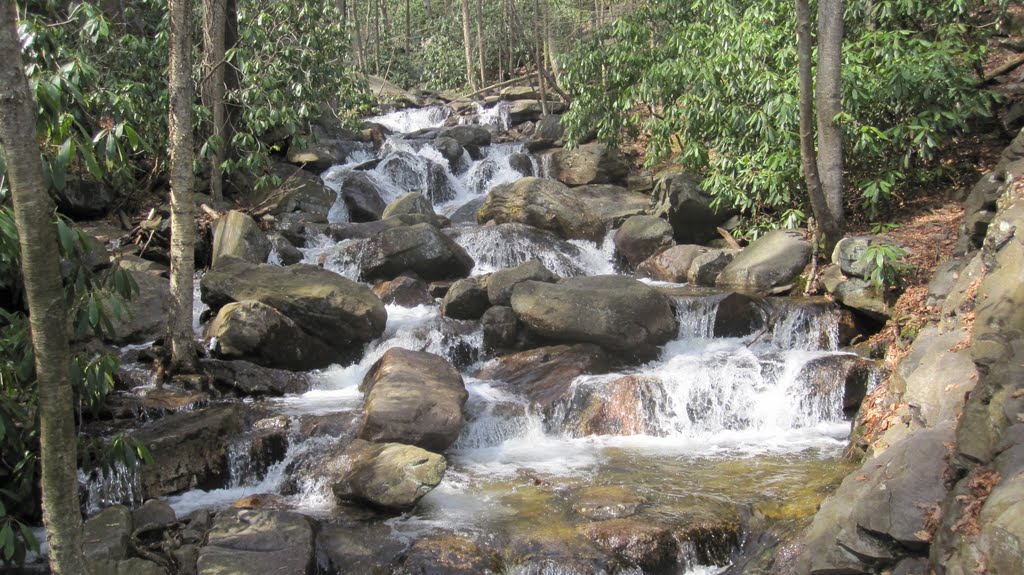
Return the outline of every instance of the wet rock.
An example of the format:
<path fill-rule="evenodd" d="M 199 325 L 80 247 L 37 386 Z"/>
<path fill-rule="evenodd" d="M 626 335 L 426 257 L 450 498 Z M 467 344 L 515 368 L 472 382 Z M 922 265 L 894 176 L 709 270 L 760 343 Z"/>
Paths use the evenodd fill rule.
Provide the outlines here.
<path fill-rule="evenodd" d="M 645 214 L 650 207 L 651 199 L 646 195 L 632 192 L 621 186 L 608 184 L 590 184 L 571 188 L 574 195 L 581 200 L 592 214 L 594 218 L 601 222 L 605 230 L 616 227 L 621 226 L 626 219 L 638 215 Z"/>
<path fill-rule="evenodd" d="M 436 216 L 433 206 L 428 199 L 421 194 L 416 192 L 410 192 L 400 197 L 389 204 L 383 211 L 381 218 L 387 218 L 393 216 L 408 214 L 416 214 L 426 216 Z"/>
<path fill-rule="evenodd" d="M 878 321 L 886 321 L 893 312 L 894 296 L 888 291 L 873 285 L 860 278 L 848 278 L 844 276 L 838 266 L 830 266 L 822 272 L 821 281 L 824 288 L 844 305 Z"/>
<path fill-rule="evenodd" d="M 766 311 L 766 304 L 763 299 L 751 297 L 740 293 L 730 293 L 719 301 L 714 321 L 713 337 L 745 337 L 765 328 L 767 324 Z"/>
<path fill-rule="evenodd" d="M 442 131 L 442 135 L 456 140 L 462 146 L 474 146 L 481 147 L 491 145 L 491 133 L 485 127 L 473 125 L 458 125 L 447 128 Z"/>
<path fill-rule="evenodd" d="M 636 514 L 645 501 L 641 496 L 637 495 L 631 486 L 617 485 L 615 486 L 596 486 L 584 488 L 576 492 L 570 497 L 573 511 L 578 515 L 587 519 L 599 521 L 629 517 Z"/>
<path fill-rule="evenodd" d="M 108 303 L 103 305 L 104 310 L 114 327 L 113 335 L 105 335 L 103 339 L 108 343 L 119 344 L 140 343 L 157 339 L 166 335 L 170 296 L 169 284 L 166 279 L 151 273 L 128 271 L 140 289 L 131 299 L 121 303 L 125 313 L 119 320 Z"/>
<path fill-rule="evenodd" d="M 723 269 L 716 282 L 719 286 L 731 287 L 754 290 L 765 290 L 793 283 L 809 262 L 811 247 L 799 232 L 776 230 L 769 233 L 756 240 L 737 255 L 732 262 Z"/>
<path fill-rule="evenodd" d="M 209 376 L 213 386 L 222 391 L 229 390 L 244 397 L 257 396 L 278 396 L 289 394 L 304 393 L 312 385 L 307 374 L 264 367 L 242 360 L 229 361 L 214 359 L 200 359 L 201 371 Z"/>
<path fill-rule="evenodd" d="M 579 375 L 607 373 L 610 368 L 609 358 L 599 346 L 589 344 L 544 347 L 503 356 L 486 365 L 474 374 L 474 378 L 500 381 L 506 383 L 514 392 L 526 396 L 530 402 L 549 418 L 559 403 L 565 399 L 574 379 Z"/>
<path fill-rule="evenodd" d="M 387 573 L 397 560 L 406 545 L 392 538 L 391 526 L 378 523 L 356 523 L 343 525 L 331 524 L 322 525 L 317 534 L 316 546 L 321 563 L 330 573 L 349 573 L 353 575 L 365 573 Z"/>
<path fill-rule="evenodd" d="M 844 415 L 850 417 L 856 412 L 864 398 L 870 385 L 875 377 L 882 369 L 878 362 L 851 354 L 849 355 L 830 355 L 818 357 L 810 360 L 801 367 L 796 379 L 800 381 L 808 381 L 811 385 L 811 393 L 801 399 L 803 413 L 813 412 L 831 415 L 836 418 Z M 831 397 L 840 391 L 842 392 L 841 413 L 832 413 Z"/>
<path fill-rule="evenodd" d="M 613 553 L 628 564 L 643 569 L 645 573 L 668 573 L 675 564 L 678 546 L 668 527 L 634 519 L 614 519 L 580 526 L 580 531 L 600 548 Z"/>
<path fill-rule="evenodd" d="M 666 217 L 674 229 L 676 241 L 681 244 L 703 244 L 717 237 L 716 227 L 722 226 L 735 213 L 731 209 L 711 207 L 712 197 L 700 187 L 699 179 L 688 172 L 671 171 L 657 175 L 654 193 L 655 206 L 651 214 Z"/>
<path fill-rule="evenodd" d="M 653 216 L 638 215 L 628 218 L 616 232 L 614 238 L 615 247 L 620 256 L 624 258 L 631 267 L 635 267 L 651 257 L 669 248 L 674 245 L 672 226 L 663 219 Z"/>
<path fill-rule="evenodd" d="M 389 510 L 405 511 L 413 508 L 420 499 L 440 483 L 446 469 L 446 462 L 443 456 L 414 446 L 395 443 L 372 443 L 361 440 L 356 440 L 346 448 L 340 467 L 339 480 L 331 485 L 335 496 L 343 501 L 354 501 Z"/>
<path fill-rule="evenodd" d="M 202 301 L 215 310 L 235 301 L 253 300 L 268 305 L 293 321 L 304 331 L 339 351 L 358 346 L 381 335 L 385 326 L 387 315 L 384 305 L 367 287 L 320 268 L 302 264 L 285 267 L 266 265 L 254 265 L 228 258 L 205 274 L 200 283 Z"/>
<path fill-rule="evenodd" d="M 503 306 L 494 306 L 487 310 L 480 319 L 483 335 L 484 349 L 499 350 L 513 348 L 517 343 L 519 332 L 519 323 L 511 307 Z"/>
<path fill-rule="evenodd" d="M 213 354 L 220 359 L 242 359 L 266 367 L 301 371 L 325 367 L 339 360 L 340 354 L 325 342 L 304 332 L 294 321 L 271 307 L 257 301 L 242 301 L 228 304 L 221 308 L 206 330 L 206 337 L 211 340 Z"/>
<path fill-rule="evenodd" d="M 620 156 L 603 144 L 597 143 L 583 145 L 572 149 L 561 149 L 551 153 L 552 163 L 552 177 L 570 186 L 577 186 L 589 184 L 623 184 L 629 172 L 628 166 Z"/>
<path fill-rule="evenodd" d="M 552 232 L 564 239 L 587 239 L 598 242 L 604 234 L 604 226 L 589 210 L 585 203 L 566 186 L 557 181 L 535 178 L 523 178 L 513 183 L 499 185 L 492 189 L 478 211 L 478 222 L 483 223 L 492 220 L 499 224 L 516 222 Z"/>
<path fill-rule="evenodd" d="M 406 552 L 401 562 L 400 572 L 412 575 L 473 575 L 498 571 L 499 560 L 495 553 L 480 547 L 474 540 L 456 535 L 429 535 L 416 541 Z"/>
<path fill-rule="evenodd" d="M 132 532 L 134 528 L 131 511 L 122 504 L 106 508 L 84 522 L 82 533 L 82 551 L 86 560 L 92 562 L 104 560 L 117 561 L 128 558 Z"/>
<path fill-rule="evenodd" d="M 162 388 L 147 389 L 139 400 L 141 409 L 151 412 L 156 412 L 160 413 L 181 411 L 188 408 L 204 404 L 209 400 L 209 395 L 201 391 L 179 389 L 166 386 Z M 147 380 L 145 384 L 151 383 Z"/>
<path fill-rule="evenodd" d="M 712 249 L 694 257 L 686 274 L 687 281 L 692 284 L 702 286 L 714 286 L 720 274 L 733 260 L 739 251 L 730 249 Z"/>
<path fill-rule="evenodd" d="M 516 314 L 526 327 L 541 336 L 560 341 L 598 344 L 609 350 L 629 354 L 649 355 L 655 348 L 671 340 L 677 333 L 677 321 L 668 300 L 653 288 L 634 279 L 621 276 L 591 276 L 561 279 L 557 284 L 529 281 L 519 284 L 514 288 L 511 302 Z"/>
<path fill-rule="evenodd" d="M 431 451 L 442 452 L 456 440 L 463 426 L 463 408 L 468 397 L 462 377 L 444 358 L 430 353 L 392 347 L 370 369 L 359 388 L 366 394 L 364 406 L 364 418 L 358 437 L 377 442 L 396 442 L 418 446 Z"/>
<path fill-rule="evenodd" d="M 579 245 L 562 239 L 551 232 L 520 223 L 508 223 L 496 225 L 455 227 L 444 231 L 454 240 L 472 250 L 472 256 L 481 268 L 502 269 L 514 267 L 537 258 L 552 272 L 562 276 L 586 275 L 587 271 L 586 264 L 587 254 Z"/>
<path fill-rule="evenodd" d="M 287 266 L 299 263 L 303 260 L 304 256 L 302 252 L 297 248 L 286 238 L 280 233 L 269 235 L 271 250 L 268 259 L 268 263 L 274 263 Z"/>
<path fill-rule="evenodd" d="M 144 528 L 148 526 L 164 526 L 169 525 L 177 521 L 177 516 L 173 509 L 164 501 L 160 499 L 149 499 L 140 506 L 132 511 L 132 524 L 134 529 Z"/>
<path fill-rule="evenodd" d="M 218 575 L 226 573 L 273 573 L 310 574 L 313 568 L 313 530 L 308 520 L 304 516 L 292 512 L 272 510 L 231 509 L 217 514 L 207 538 L 206 544 L 200 550 L 197 566 L 199 575 Z"/>
<path fill-rule="evenodd" d="M 376 236 L 369 239 L 362 256 L 361 264 L 363 277 L 367 279 L 390 279 L 406 272 L 412 272 L 426 280 L 450 279 L 467 276 L 475 264 L 463 248 L 429 224 L 424 223 L 412 226 L 389 229 Z"/>
<path fill-rule="evenodd" d="M 476 224 L 478 219 L 477 212 L 487 198 L 485 196 L 472 199 L 464 204 L 450 215 L 451 223 L 456 224 Z"/>
<path fill-rule="evenodd" d="M 232 503 L 230 507 L 234 509 L 263 510 L 285 510 L 287 507 L 287 502 L 284 497 L 274 494 L 264 493 L 245 496 Z"/>
<path fill-rule="evenodd" d="M 353 171 L 347 174 L 338 184 L 339 198 L 345 203 L 352 222 L 368 222 L 381 219 L 386 207 L 380 190 L 375 182 L 364 172 Z"/>
<path fill-rule="evenodd" d="M 627 436 L 644 434 L 651 435 L 663 435 L 662 430 L 658 429 L 659 414 L 658 405 L 666 400 L 661 381 L 655 377 L 638 375 L 615 378 L 595 377 L 576 381 L 573 395 L 567 406 L 565 420 L 562 425 L 566 433 L 576 437 L 599 435 Z"/>
<path fill-rule="evenodd" d="M 214 236 L 213 245 L 212 264 L 216 265 L 223 256 L 231 256 L 251 263 L 258 264 L 266 262 L 271 246 L 269 241 L 264 233 L 254 221 L 246 214 L 232 210 L 214 222 L 213 227 Z"/>
<path fill-rule="evenodd" d="M 688 272 L 692 263 L 696 257 L 708 252 L 710 248 L 694 245 L 677 245 L 650 256 L 636 267 L 639 276 L 667 282 L 682 283 L 688 281 Z"/>
<path fill-rule="evenodd" d="M 87 567 L 89 575 L 167 575 L 167 571 L 160 565 L 154 562 L 139 558 L 135 557 L 121 560 L 100 560 L 88 563 Z"/>
<path fill-rule="evenodd" d="M 672 532 L 678 543 L 681 557 L 689 560 L 689 564 L 725 566 L 730 562 L 741 542 L 741 527 L 739 522 L 723 517 L 695 513 L 691 516 L 684 518 Z M 736 572 L 743 573 L 742 569 Z"/>
<path fill-rule="evenodd" d="M 522 176 L 527 177 L 537 176 L 535 171 L 533 162 L 531 158 L 528 154 L 520 153 L 514 153 L 509 156 L 509 167 Z"/>
<path fill-rule="evenodd" d="M 392 154 L 377 167 L 387 178 L 404 190 L 421 193 L 434 204 L 439 204 L 451 200 L 456 194 L 448 179 L 448 172 L 447 168 L 424 157 L 402 151 Z"/>
<path fill-rule="evenodd" d="M 351 239 L 365 239 L 374 237 L 390 229 L 412 226 L 424 223 L 440 228 L 447 227 L 449 223 L 448 219 L 442 216 L 425 214 L 414 214 L 410 213 L 390 216 L 374 222 L 331 224 L 326 231 L 327 235 L 336 241 Z"/>
<path fill-rule="evenodd" d="M 415 307 L 421 305 L 430 305 L 434 303 L 434 299 L 429 292 L 427 284 L 423 280 L 407 276 L 400 276 L 394 280 L 382 282 L 373 288 L 374 293 L 378 295 L 385 304 L 393 304 L 405 307 Z"/>
<path fill-rule="evenodd" d="M 443 316 L 463 320 L 478 320 L 491 305 L 488 296 L 486 279 L 479 277 L 471 277 L 456 281 L 448 290 L 441 303 L 441 312 Z"/>
<path fill-rule="evenodd" d="M 434 140 L 431 144 L 447 161 L 449 169 L 452 173 L 458 173 L 461 159 L 464 152 L 462 145 L 455 139 L 449 136 L 440 136 Z"/>
<path fill-rule="evenodd" d="M 516 267 L 495 272 L 489 276 L 486 287 L 488 299 L 491 305 L 506 306 L 510 304 L 513 291 L 516 285 L 526 281 L 535 281 L 553 283 L 557 281 L 558 277 L 550 271 L 538 260 L 531 260 Z"/>
<path fill-rule="evenodd" d="M 300 211 L 307 222 L 326 222 L 329 211 L 337 199 L 337 193 L 326 187 L 318 176 L 285 163 L 276 163 L 271 167 L 272 174 L 280 178 L 282 182 L 279 187 L 253 199 L 254 205 L 268 206 L 275 216 Z"/>

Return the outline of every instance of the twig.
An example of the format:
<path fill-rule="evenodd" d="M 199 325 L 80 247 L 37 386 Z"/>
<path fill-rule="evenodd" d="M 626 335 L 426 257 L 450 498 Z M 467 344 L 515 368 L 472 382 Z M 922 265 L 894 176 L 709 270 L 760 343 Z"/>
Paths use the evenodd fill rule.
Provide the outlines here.
<path fill-rule="evenodd" d="M 530 80 L 530 79 L 533 74 L 529 74 L 521 77 L 503 81 L 477 90 L 474 92 L 455 98 L 458 100 L 468 99 L 488 91 L 516 84 L 521 82 Z"/>
<path fill-rule="evenodd" d="M 1012 71 L 1023 64 L 1024 64 L 1024 55 L 1021 55 L 1003 64 L 990 72 L 983 77 L 980 83 L 982 85 L 987 85 L 999 77 Z"/>
<path fill-rule="evenodd" d="M 733 237 L 730 232 L 720 227 L 716 227 L 716 231 L 721 235 L 728 245 L 733 249 L 740 250 L 742 248 L 738 242 Z"/>

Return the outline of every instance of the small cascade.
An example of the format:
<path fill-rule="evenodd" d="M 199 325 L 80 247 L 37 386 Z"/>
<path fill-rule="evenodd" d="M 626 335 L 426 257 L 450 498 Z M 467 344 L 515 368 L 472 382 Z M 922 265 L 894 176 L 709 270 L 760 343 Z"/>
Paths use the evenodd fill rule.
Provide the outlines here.
<path fill-rule="evenodd" d="M 446 106 L 433 106 L 424 108 L 412 108 L 374 117 L 368 118 L 366 122 L 379 124 L 397 133 L 409 133 L 424 129 L 441 127 L 451 114 L 451 109 Z"/>
<path fill-rule="evenodd" d="M 476 117 L 477 123 L 481 125 L 493 126 L 497 131 L 507 131 L 511 126 L 511 120 L 507 102 L 501 101 L 490 108 L 486 108 L 477 102 L 476 107 L 477 112 Z M 460 118 L 460 123 L 468 123 L 469 118 Z"/>
<path fill-rule="evenodd" d="M 817 306 L 803 305 L 792 309 L 787 309 L 773 324 L 771 334 L 771 346 L 776 349 L 822 350 L 835 351 L 839 349 L 839 313 L 833 306 Z"/>
<path fill-rule="evenodd" d="M 713 337 L 715 320 L 721 296 L 698 296 L 690 298 L 676 298 L 676 315 L 679 325 L 678 338 L 683 339 L 709 339 Z"/>
<path fill-rule="evenodd" d="M 85 494 L 85 512 L 90 515 L 113 505 L 120 505 L 136 506 L 142 503 L 143 492 L 137 467 L 130 468 L 120 461 L 109 467 L 96 468 L 87 472 L 79 471 L 79 482 Z"/>
<path fill-rule="evenodd" d="M 527 436 L 539 436 L 543 434 L 543 423 L 540 417 L 533 413 L 528 404 L 521 398 L 486 382 L 470 380 L 466 383 L 470 395 L 466 409 L 466 424 L 453 449 L 458 450 L 478 449 L 498 446 L 511 439 Z"/>

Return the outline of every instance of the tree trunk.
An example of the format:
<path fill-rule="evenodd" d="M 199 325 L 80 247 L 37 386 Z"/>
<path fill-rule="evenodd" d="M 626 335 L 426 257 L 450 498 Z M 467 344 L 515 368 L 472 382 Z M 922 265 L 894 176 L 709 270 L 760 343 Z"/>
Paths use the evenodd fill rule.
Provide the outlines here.
<path fill-rule="evenodd" d="M 351 8 L 353 17 L 353 48 L 356 55 L 357 66 L 363 74 L 367 74 L 364 45 L 362 39 L 357 0 L 351 0 L 352 4 Z"/>
<path fill-rule="evenodd" d="M 4 148 L 22 261 L 22 269 L 35 357 L 40 425 L 40 452 L 43 519 L 48 543 L 50 568 L 54 574 L 75 575 L 86 572 L 82 550 L 82 523 L 78 499 L 77 452 L 73 393 L 69 376 L 70 353 L 66 329 L 67 318 L 54 219 L 54 205 L 45 188 L 35 127 L 34 102 L 23 72 L 21 45 L 15 25 L 16 17 L 14 2 L 4 1 L 0 3 L 0 146 Z"/>
<path fill-rule="evenodd" d="M 204 104 L 211 110 L 212 122 L 211 134 L 215 145 L 211 158 L 210 173 L 210 192 L 215 201 L 223 201 L 223 175 L 221 166 L 226 156 L 227 139 L 226 126 L 224 69 L 225 71 L 225 29 L 226 11 L 225 0 L 203 0 L 204 20 L 203 26 L 204 56 L 202 72 L 205 81 L 202 87 Z"/>
<path fill-rule="evenodd" d="M 195 234 L 192 163 L 193 159 L 192 110 L 191 8 L 187 0 L 168 0 L 169 27 L 169 114 L 168 118 L 170 163 L 169 172 L 171 208 L 170 283 L 171 308 L 168 329 L 171 346 L 171 364 L 174 371 L 194 373 L 198 363 L 194 342 L 192 323 L 193 315 L 194 238 Z"/>
<path fill-rule="evenodd" d="M 544 47 L 542 33 L 539 24 L 543 17 L 542 14 L 540 0 L 534 0 L 535 7 L 536 19 L 534 27 L 535 52 L 534 57 L 537 70 L 538 82 L 542 112 L 543 117 L 549 114 L 545 85 L 544 71 Z"/>
<path fill-rule="evenodd" d="M 483 28 L 482 5 L 482 0 L 477 0 L 476 7 L 476 23 L 477 43 L 478 61 L 480 82 L 482 87 L 487 84 L 485 70 L 485 51 L 483 39 Z"/>
<path fill-rule="evenodd" d="M 407 58 L 411 53 L 411 28 L 410 5 L 410 0 L 405 0 L 405 48 Z"/>
<path fill-rule="evenodd" d="M 826 234 L 826 241 L 830 246 L 841 239 L 845 226 L 843 200 L 843 170 L 844 166 L 842 132 L 836 120 L 841 111 L 841 83 L 843 28 L 843 0 L 819 0 L 818 11 L 818 59 L 816 93 L 818 140 L 818 169 L 821 180 L 823 193 L 828 207 L 830 218 L 828 222 L 819 221 Z"/>
<path fill-rule="evenodd" d="M 463 29 L 464 50 L 466 70 L 466 77 L 471 89 L 475 92 L 477 88 L 476 79 L 474 74 L 472 56 L 472 43 L 470 27 L 470 17 L 468 0 L 461 0 L 461 5 Z"/>
<path fill-rule="evenodd" d="M 550 6 L 548 0 L 542 0 L 542 17 L 544 36 L 545 51 L 547 58 L 547 68 L 556 78 L 560 73 L 557 62 L 555 58 L 555 53 L 554 40 L 551 29 L 550 14 Z"/>

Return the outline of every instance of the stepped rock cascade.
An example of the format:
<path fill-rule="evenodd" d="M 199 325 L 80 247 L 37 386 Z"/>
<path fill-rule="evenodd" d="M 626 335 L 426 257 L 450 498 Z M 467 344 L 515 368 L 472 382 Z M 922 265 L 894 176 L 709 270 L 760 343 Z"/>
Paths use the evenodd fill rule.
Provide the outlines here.
<path fill-rule="evenodd" d="M 536 260 L 551 272 L 552 283 L 528 282 L 509 290 L 512 300 L 483 302 L 515 332 L 503 341 L 511 347 L 504 356 L 484 345 L 486 324 L 442 316 L 440 301 L 455 278 L 418 277 L 435 303 L 409 307 L 387 304 L 384 332 L 364 346 L 360 357 L 308 373 L 309 391 L 243 401 L 243 433 L 224 440 L 223 485 L 212 490 L 189 489 L 164 497 L 180 517 L 199 509 L 220 512 L 240 499 L 268 501 L 318 521 L 317 552 L 323 572 L 344 572 L 352 564 L 367 572 L 447 572 L 431 549 L 443 544 L 487 560 L 487 573 L 575 574 L 592 573 L 721 573 L 738 554 L 740 541 L 782 522 L 807 518 L 846 469 L 839 459 L 851 428 L 846 417 L 852 386 L 871 387 L 876 373 L 840 349 L 838 308 L 828 302 L 806 305 L 742 296 L 728 291 L 616 277 L 614 230 L 592 239 L 567 239 L 522 223 L 454 223 L 420 214 L 397 216 L 436 229 L 472 259 L 470 278 L 485 290 L 491 274 Z M 460 155 L 446 139 L 506 130 L 510 121 L 505 105 L 481 110 L 465 124 L 466 132 L 443 135 L 454 123 L 446 106 L 403 111 L 369 119 L 391 133 L 377 150 L 362 146 L 320 176 L 339 196 L 327 219 L 335 226 L 351 225 L 355 194 L 345 188 L 359 174 L 359 193 L 375 192 L 384 205 L 417 191 L 441 217 L 472 211 L 496 186 L 550 173 L 550 167 L 519 143 L 468 144 Z M 416 453 L 398 445 L 357 441 L 374 364 L 386 357 L 416 354 L 448 367 L 465 385 L 463 424 L 454 441 L 419 442 L 432 466 L 429 486 L 416 485 L 415 499 L 396 504 L 364 495 L 374 488 L 354 482 L 369 480 L 349 464 L 355 449 L 364 468 L 387 476 L 386 450 Z M 367 253 L 378 234 L 335 241 L 323 227 L 307 231 L 302 260 L 365 285 Z M 521 309 L 523 296 L 562 284 L 560 305 L 577 306 L 576 318 L 601 317 L 604 333 L 587 338 L 585 324 L 563 333 Z M 121 493 L 137 503 L 144 488 L 122 471 L 118 490 L 90 483 L 90 510 L 116 501 Z M 411 230 L 405 219 L 371 222 L 383 229 Z M 633 343 L 613 339 L 628 329 L 645 335 Z M 416 382 L 415 366 L 408 366 L 401 383 Z M 354 512 L 351 501 L 368 502 L 367 510 Z M 397 384 L 388 393 L 409 402 Z M 622 355 L 642 345 L 644 354 Z M 396 266 L 385 279 L 403 275 Z"/>

